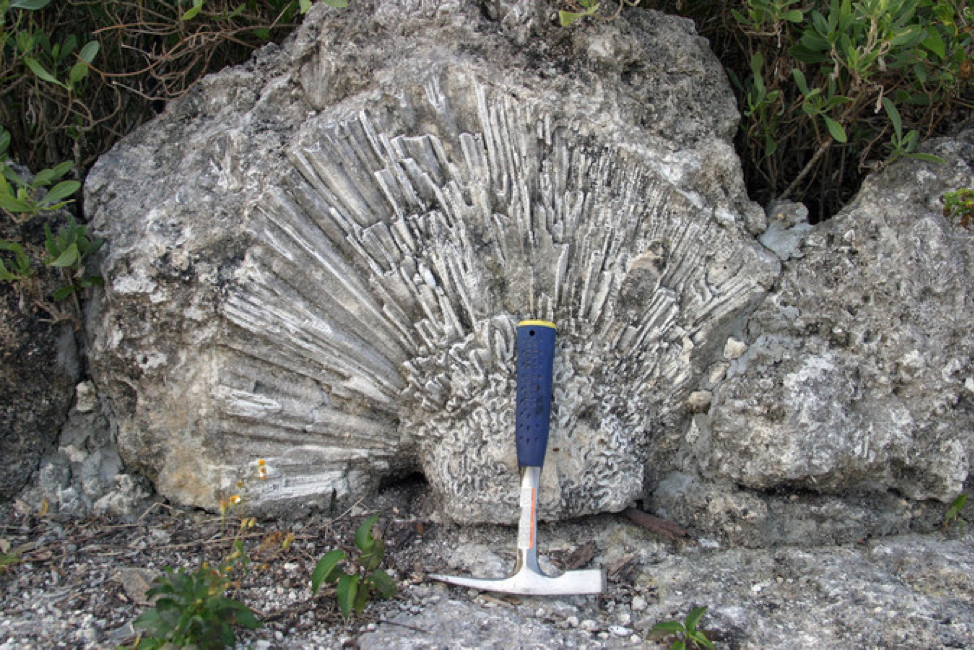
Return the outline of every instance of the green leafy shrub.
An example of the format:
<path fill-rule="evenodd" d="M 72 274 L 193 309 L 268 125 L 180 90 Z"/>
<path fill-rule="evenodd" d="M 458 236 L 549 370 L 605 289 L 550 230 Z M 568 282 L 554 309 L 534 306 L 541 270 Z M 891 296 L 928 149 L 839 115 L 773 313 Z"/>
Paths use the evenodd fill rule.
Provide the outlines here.
<path fill-rule="evenodd" d="M 348 620 L 352 612 L 361 614 L 372 595 L 377 595 L 382 598 L 390 598 L 396 594 L 397 588 L 395 581 L 383 570 L 379 568 L 384 556 L 385 548 L 383 540 L 373 535 L 373 528 L 379 517 L 378 512 L 365 520 L 356 531 L 354 542 L 359 555 L 353 563 L 343 549 L 335 549 L 327 553 L 318 561 L 312 574 L 312 595 L 317 594 L 323 584 L 336 584 L 336 596 L 343 618 Z M 346 563 L 347 571 L 342 568 L 342 563 Z"/>
<path fill-rule="evenodd" d="M 240 601 L 225 596 L 227 591 L 240 585 L 237 574 L 246 573 L 250 560 L 245 551 L 243 539 L 245 531 L 256 523 L 253 518 L 241 518 L 239 526 L 231 541 L 231 551 L 217 567 L 204 562 L 194 571 L 165 567 L 162 575 L 157 578 L 147 593 L 148 598 L 155 598 L 153 606 L 138 617 L 133 626 L 145 630 L 145 635 L 139 638 L 135 647 L 142 649 L 191 646 L 203 649 L 223 648 L 234 645 L 236 641 L 234 626 L 255 629 L 262 626 L 248 607 Z"/>
<path fill-rule="evenodd" d="M 89 257 L 103 245 L 103 239 L 89 239 L 87 235 L 87 227 L 77 222 L 70 216 L 67 224 L 59 229 L 57 234 L 52 234 L 49 224 L 45 224 L 46 246 L 47 255 L 44 260 L 45 265 L 61 270 L 64 283 L 53 295 L 54 300 L 59 302 L 72 295 L 103 283 L 103 279 L 99 276 L 88 275 L 86 271 L 86 263 Z"/>
<path fill-rule="evenodd" d="M 82 171 L 124 135 L 155 115 L 166 101 L 179 97 L 206 74 L 243 61 L 253 50 L 293 30 L 299 17 L 311 7 L 314 0 L 156 0 L 140 2 L 119 2 L 112 0 L 0 0 L 0 123 L 13 135 L 12 157 L 30 169 L 50 168 L 71 159 Z M 347 4 L 347 0 L 323 0 L 332 5 Z"/>
<path fill-rule="evenodd" d="M 52 215 L 72 202 L 69 197 L 79 190 L 80 182 L 72 180 L 61 180 L 74 168 L 70 160 L 51 169 L 40 170 L 31 180 L 26 180 L 7 163 L 5 156 L 10 140 L 9 134 L 0 127 L 0 210 L 12 219 L 15 224 L 24 224 L 37 217 Z M 87 227 L 69 216 L 67 223 L 53 232 L 48 221 L 43 224 L 45 235 L 44 248 L 46 252 L 40 260 L 40 264 L 57 272 L 61 278 L 61 286 L 55 290 L 51 298 L 57 303 L 103 282 L 101 278 L 87 273 L 86 264 L 89 258 L 104 242 L 99 239 L 91 240 L 87 234 Z M 21 288 L 37 275 L 35 264 L 31 251 L 31 243 L 0 239 L 0 262 L 0 281 L 20 284 Z M 37 296 L 40 302 L 56 320 L 62 316 L 57 308 L 46 306 L 44 296 Z M 80 315 L 80 305 L 75 305 Z"/>
<path fill-rule="evenodd" d="M 20 562 L 19 554 L 15 552 L 10 552 L 9 543 L 6 549 L 2 548 L 3 545 L 0 545 L 0 575 L 8 571 L 11 566 Z M 0 540 L 5 542 L 7 540 Z"/>
<path fill-rule="evenodd" d="M 142 614 L 134 623 L 135 627 L 145 629 L 147 634 L 136 644 L 139 649 L 155 649 L 171 644 L 176 647 L 194 646 L 201 649 L 222 648 L 234 645 L 236 640 L 233 625 L 254 629 L 262 626 L 248 607 L 239 601 L 223 596 L 229 585 L 229 580 L 223 570 L 204 565 L 195 571 L 164 569 L 165 573 L 146 594 L 150 597 L 158 597 L 153 608 Z"/>
<path fill-rule="evenodd" d="M 0 0 L 0 212 L 19 225 L 71 206 L 87 167 L 121 137 L 156 114 L 165 101 L 181 96 L 205 74 L 239 62 L 273 36 L 282 36 L 295 26 L 295 19 L 311 8 L 314 0 L 154 0 L 150 2 L 118 2 L 107 0 Z M 72 317 L 54 304 L 73 296 L 75 312 L 80 310 L 79 294 L 102 281 L 85 271 L 85 263 L 103 242 L 88 238 L 86 226 L 73 219 L 66 226 L 44 225 L 45 242 L 20 240 L 19 236 L 0 240 L 0 281 L 18 283 L 22 305 L 26 288 L 34 289 L 40 264 L 55 270 L 62 280 L 52 296 L 33 296 L 34 301 L 57 319 Z M 31 179 L 15 171 L 11 158 L 36 172 Z M 348 0 L 321 0 L 333 6 L 345 6 Z"/>
<path fill-rule="evenodd" d="M 703 631 L 697 628 L 699 623 L 706 611 L 707 607 L 698 607 L 691 610 L 683 621 L 666 621 L 655 624 L 651 630 L 651 635 L 656 637 L 667 643 L 672 650 L 685 650 L 691 648 L 702 648 L 713 649 L 714 645 Z"/>
<path fill-rule="evenodd" d="M 945 532 L 955 527 L 960 535 L 964 535 L 966 531 L 967 521 L 960 515 L 966 503 L 967 497 L 967 493 L 960 493 L 948 506 L 943 522 L 942 527 Z"/>
<path fill-rule="evenodd" d="M 865 173 L 903 156 L 937 163 L 937 158 L 917 151 L 920 138 L 944 132 L 964 109 L 971 109 L 972 47 L 974 40 L 974 8 L 959 0 L 736 0 L 718 3 L 695 0 L 666 0 L 649 5 L 693 18 L 701 34 L 708 37 L 735 85 L 743 118 L 738 143 L 750 194 L 761 203 L 789 197 L 809 203 L 814 221 L 828 217 L 852 197 Z"/>
<path fill-rule="evenodd" d="M 961 226 L 967 229 L 974 227 L 974 183 L 971 188 L 961 188 L 954 191 L 947 192 L 940 198 L 944 206 L 943 211 L 944 216 L 949 219 L 957 221 Z"/>

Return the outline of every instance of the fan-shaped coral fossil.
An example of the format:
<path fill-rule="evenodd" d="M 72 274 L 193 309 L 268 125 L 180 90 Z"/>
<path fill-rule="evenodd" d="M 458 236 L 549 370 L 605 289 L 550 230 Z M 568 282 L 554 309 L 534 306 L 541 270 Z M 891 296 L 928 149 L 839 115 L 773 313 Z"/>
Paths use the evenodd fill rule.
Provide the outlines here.
<path fill-rule="evenodd" d="M 705 351 L 722 346 L 726 325 L 762 295 L 779 268 L 771 256 L 753 242 L 730 202 L 694 185 L 701 165 L 716 151 L 732 159 L 728 145 L 717 137 L 700 143 L 700 153 L 677 152 L 660 140 L 636 139 L 617 123 L 602 124 L 552 95 L 470 65 L 431 69 L 422 79 L 399 82 L 304 119 L 282 137 L 284 157 L 255 153 L 247 136 L 260 102 L 238 131 L 194 127 L 196 170 L 190 185 L 222 199 L 192 198 L 196 189 L 179 189 L 129 234 L 109 225 L 111 182 L 97 169 L 88 190 L 103 207 L 95 223 L 113 241 L 104 272 L 110 283 L 96 313 L 107 333 L 92 346 L 96 366 L 107 370 L 123 451 L 152 475 L 162 493 L 182 502 L 209 505 L 264 458 L 266 478 L 250 496 L 252 508 L 349 500 L 377 486 L 382 478 L 420 470 L 441 497 L 445 514 L 461 521 L 510 521 L 516 513 L 514 438 L 514 324 L 526 316 L 558 323 L 553 427 L 544 477 L 542 516 L 563 517 L 621 508 L 642 493 L 647 455 L 662 421 L 680 417 Z M 163 136 L 153 146 L 172 146 Z"/>

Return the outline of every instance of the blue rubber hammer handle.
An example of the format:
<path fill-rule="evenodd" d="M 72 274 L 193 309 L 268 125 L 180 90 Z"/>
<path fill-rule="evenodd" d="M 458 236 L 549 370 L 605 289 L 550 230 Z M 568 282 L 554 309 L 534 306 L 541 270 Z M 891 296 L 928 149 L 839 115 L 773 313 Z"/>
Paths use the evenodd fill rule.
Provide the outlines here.
<path fill-rule="evenodd" d="M 539 467 L 543 465 L 548 440 L 552 397 L 553 367 L 556 327 L 552 322 L 537 320 L 524 320 L 517 325 L 517 377 L 516 400 L 516 444 L 519 467 Z"/>

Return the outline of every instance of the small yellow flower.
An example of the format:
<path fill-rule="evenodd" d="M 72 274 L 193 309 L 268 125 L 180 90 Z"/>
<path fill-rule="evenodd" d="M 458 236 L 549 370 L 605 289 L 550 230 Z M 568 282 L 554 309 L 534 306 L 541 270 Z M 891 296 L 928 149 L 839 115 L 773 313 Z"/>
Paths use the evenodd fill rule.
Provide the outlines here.
<path fill-rule="evenodd" d="M 232 505 L 236 505 L 240 503 L 241 502 L 241 498 L 239 494 L 237 495 L 233 495 L 229 500 L 229 504 Z"/>

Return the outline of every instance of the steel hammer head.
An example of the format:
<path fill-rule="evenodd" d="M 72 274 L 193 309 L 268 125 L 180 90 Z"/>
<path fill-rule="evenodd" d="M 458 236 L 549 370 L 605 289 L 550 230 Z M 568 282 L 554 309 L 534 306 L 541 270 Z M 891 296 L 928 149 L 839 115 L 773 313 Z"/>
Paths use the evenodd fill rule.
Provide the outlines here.
<path fill-rule="evenodd" d="M 488 591 L 521 595 L 552 596 L 598 594 L 604 591 L 604 576 L 602 571 L 597 569 L 568 571 L 557 577 L 551 577 L 538 570 L 532 570 L 525 565 L 512 576 L 502 579 L 483 579 L 468 577 L 451 576 L 435 574 L 431 578 L 452 584 Z"/>

